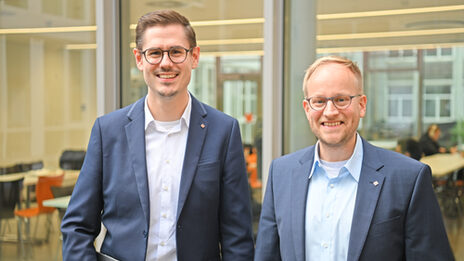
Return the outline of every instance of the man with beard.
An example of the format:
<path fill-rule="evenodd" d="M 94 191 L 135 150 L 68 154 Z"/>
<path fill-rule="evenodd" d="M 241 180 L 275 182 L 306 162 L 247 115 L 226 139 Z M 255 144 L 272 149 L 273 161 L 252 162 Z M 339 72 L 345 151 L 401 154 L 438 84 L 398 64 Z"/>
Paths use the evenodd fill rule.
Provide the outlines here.
<path fill-rule="evenodd" d="M 303 105 L 309 125 L 318 140 L 315 145 L 274 160 L 271 165 L 259 225 L 255 260 L 263 261 L 274 260 L 305 261 L 322 260 L 453 260 L 453 255 L 450 248 L 439 207 L 432 188 L 430 167 L 403 155 L 376 147 L 370 144 L 357 133 L 360 118 L 365 116 L 367 99 L 363 92 L 362 75 L 356 64 L 342 57 L 330 56 L 320 58 L 310 66 L 305 75 L 303 86 L 304 98 Z"/>

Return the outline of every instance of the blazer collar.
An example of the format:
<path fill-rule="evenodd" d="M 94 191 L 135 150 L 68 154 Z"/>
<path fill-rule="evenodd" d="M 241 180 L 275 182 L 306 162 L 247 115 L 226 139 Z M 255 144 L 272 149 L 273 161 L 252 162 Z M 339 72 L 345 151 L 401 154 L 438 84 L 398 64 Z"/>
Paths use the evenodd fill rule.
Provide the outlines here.
<path fill-rule="evenodd" d="M 132 168 L 134 172 L 140 200 L 147 224 L 149 224 L 149 195 L 146 164 L 145 141 L 145 131 L 144 126 L 145 122 L 144 107 L 144 103 L 145 97 L 143 97 L 130 106 L 127 116 L 130 120 L 128 124 L 126 124 L 125 129 L 130 158 L 132 163 Z"/>
<path fill-rule="evenodd" d="M 363 147 L 364 153 L 363 158 L 363 162 L 358 186 L 356 199 L 351 228 L 348 252 L 348 260 L 358 260 L 360 256 L 369 230 L 374 213 L 385 178 L 385 175 L 380 171 L 384 166 L 378 154 L 378 149 L 363 139 Z"/>
<path fill-rule="evenodd" d="M 304 261 L 305 257 L 305 215 L 307 194 L 309 183 L 309 176 L 314 159 L 315 145 L 304 149 L 303 156 L 298 161 L 299 164 L 293 170 L 291 180 L 291 216 L 293 240 L 296 260 L 300 261 Z"/>
<path fill-rule="evenodd" d="M 145 134 L 144 127 L 145 123 L 144 104 L 145 96 L 130 106 L 127 116 L 130 121 L 125 127 L 126 135 L 131 158 L 132 165 L 134 172 L 138 189 L 140 200 L 147 223 L 149 225 L 149 195 L 146 164 L 145 141 Z M 194 176 L 197 163 L 199 159 L 208 127 L 208 123 L 206 119 L 207 112 L 203 104 L 198 101 L 191 93 L 191 106 L 190 124 L 188 134 L 187 143 L 181 179 L 177 216 L 177 220 L 183 207 Z"/>
<path fill-rule="evenodd" d="M 176 221 L 178 220 L 183 208 L 190 188 L 196 172 L 196 167 L 200 157 L 205 139 L 208 129 L 207 112 L 203 104 L 198 101 L 193 95 L 191 95 L 192 103 L 189 129 L 188 134 L 183 166 L 181 177 Z"/>
<path fill-rule="evenodd" d="M 384 181 L 385 175 L 379 171 L 385 166 L 380 160 L 377 153 L 378 149 L 361 138 L 363 146 L 363 159 L 361 173 L 359 179 L 350 237 L 348 253 L 348 260 L 358 260 L 367 235 Z M 309 175 L 314 162 L 315 150 L 315 145 L 307 148 L 303 155 L 298 161 L 299 165 L 293 170 L 291 181 L 292 198 L 291 203 L 292 232 L 296 258 L 298 260 L 304 260 L 305 256 L 305 214 L 307 194 L 309 183 Z"/>

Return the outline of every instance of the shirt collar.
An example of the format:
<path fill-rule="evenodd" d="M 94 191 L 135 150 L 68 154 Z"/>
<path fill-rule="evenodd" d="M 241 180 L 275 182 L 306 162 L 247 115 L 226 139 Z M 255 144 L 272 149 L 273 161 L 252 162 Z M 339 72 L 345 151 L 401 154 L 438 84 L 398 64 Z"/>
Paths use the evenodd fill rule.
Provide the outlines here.
<path fill-rule="evenodd" d="M 187 128 L 189 127 L 191 112 L 191 104 L 192 102 L 191 95 L 188 91 L 189 98 L 188 99 L 188 103 L 181 117 L 181 122 L 184 122 Z M 148 127 L 151 122 L 154 122 L 154 120 L 153 116 L 148 108 L 147 97 L 145 97 L 144 105 L 145 121 L 145 129 L 146 131 Z"/>
<path fill-rule="evenodd" d="M 350 158 L 345 164 L 344 166 L 356 181 L 357 182 L 359 182 L 359 179 L 362 166 L 363 152 L 362 140 L 359 134 L 357 132 L 356 134 L 356 142 L 355 147 L 353 153 Z M 313 174 L 317 166 L 318 168 L 321 164 L 320 160 L 318 146 L 319 148 L 319 142 L 318 140 L 315 146 L 315 154 L 313 163 L 309 177 L 310 178 L 311 178 Z"/>

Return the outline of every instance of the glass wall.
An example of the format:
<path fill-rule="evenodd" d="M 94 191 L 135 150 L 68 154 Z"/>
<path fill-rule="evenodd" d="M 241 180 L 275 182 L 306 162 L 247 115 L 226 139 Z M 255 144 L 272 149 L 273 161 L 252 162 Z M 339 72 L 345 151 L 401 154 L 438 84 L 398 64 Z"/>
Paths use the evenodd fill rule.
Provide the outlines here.
<path fill-rule="evenodd" d="M 58 168 L 60 154 L 67 149 L 86 150 L 91 127 L 96 115 L 96 79 L 95 70 L 96 66 L 95 45 L 96 32 L 95 19 L 95 0 L 74 1 L 68 0 L 28 0 L 14 1 L 0 1 L 0 168 L 31 162 L 42 162 L 45 168 Z"/>
<path fill-rule="evenodd" d="M 333 8 L 331 1 L 319 1 L 317 25 L 318 29 L 318 55 L 339 54 L 353 58 L 362 67 L 365 81 L 365 91 L 368 97 L 368 113 L 362 124 L 361 132 L 369 140 L 378 141 L 387 148 L 393 148 L 398 138 L 411 137 L 419 138 L 429 124 L 438 123 L 442 130 L 440 143 L 447 146 L 456 145 L 458 136 L 454 135 L 452 130 L 464 119 L 464 109 L 459 99 L 463 94 L 464 33 L 460 19 L 464 14 L 464 7 L 457 1 L 413 1 L 406 4 L 401 1 L 394 1 L 377 6 L 373 3 L 367 3 L 361 7 L 347 7 L 338 11 Z"/>
<path fill-rule="evenodd" d="M 462 147 L 462 136 L 456 134 L 461 126 L 457 123 L 464 121 L 464 106 L 460 99 L 464 93 L 464 31 L 462 27 L 464 12 L 464 7 L 460 1 L 453 0 L 441 1 L 407 1 L 372 2 L 366 1 L 356 5 L 338 0 L 315 1 L 317 13 L 313 19 L 318 32 L 314 35 L 316 43 L 316 57 L 332 54 L 348 57 L 356 61 L 363 72 L 368 103 L 367 114 L 361 123 L 360 132 L 368 139 L 379 145 L 391 149 L 395 147 L 397 139 L 407 137 L 419 138 L 429 124 L 436 123 L 441 127 L 442 133 L 440 142 L 447 146 L 455 145 L 460 142 Z M 299 98 L 291 97 L 285 99 L 287 114 L 291 104 L 301 104 L 302 94 Z M 284 131 L 290 134 L 299 132 L 300 125 L 293 121 Z M 306 69 L 301 66 L 292 69 L 293 61 L 288 61 L 285 68 L 291 68 L 287 74 Z M 295 84 L 287 75 L 286 88 L 293 90 L 302 86 Z M 297 36 L 287 31 L 285 40 L 290 47 Z M 286 152 L 297 150 L 287 139 Z M 287 12 L 287 21 L 291 21 L 295 12 Z M 300 5 L 299 1 L 287 1 L 291 6 Z M 302 139 L 314 141 L 312 136 Z M 304 114 L 300 121 L 306 121 Z M 313 23 L 308 23 L 310 29 Z"/>

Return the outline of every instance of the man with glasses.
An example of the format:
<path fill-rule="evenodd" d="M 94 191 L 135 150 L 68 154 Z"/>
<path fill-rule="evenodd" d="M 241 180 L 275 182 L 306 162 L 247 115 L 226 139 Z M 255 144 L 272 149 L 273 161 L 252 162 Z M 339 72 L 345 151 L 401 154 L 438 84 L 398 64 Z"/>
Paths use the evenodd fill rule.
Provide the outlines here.
<path fill-rule="evenodd" d="M 64 260 L 95 260 L 97 256 L 93 241 L 99 233 L 101 222 L 107 230 L 99 255 L 120 260 L 252 260 L 254 248 L 253 244 L 249 193 L 239 125 L 236 120 L 198 101 L 187 90 L 192 70 L 198 66 L 200 48 L 196 45 L 195 32 L 186 18 L 173 10 L 161 10 L 144 15 L 139 19 L 136 30 L 136 47 L 133 51 L 137 67 L 142 73 L 148 88 L 148 95 L 133 104 L 97 119 L 93 128 L 85 160 L 62 224 Z"/>
<path fill-rule="evenodd" d="M 452 255 L 439 207 L 432 188 L 430 167 L 400 154 L 373 146 L 356 133 L 360 119 L 365 116 L 367 99 L 363 92 L 362 75 L 356 64 L 345 58 L 329 56 L 320 58 L 309 67 L 304 78 L 303 89 L 304 94 L 303 107 L 312 130 L 318 140 L 315 145 L 274 160 L 271 165 L 259 225 L 255 260 L 390 260 L 454 260 Z"/>

